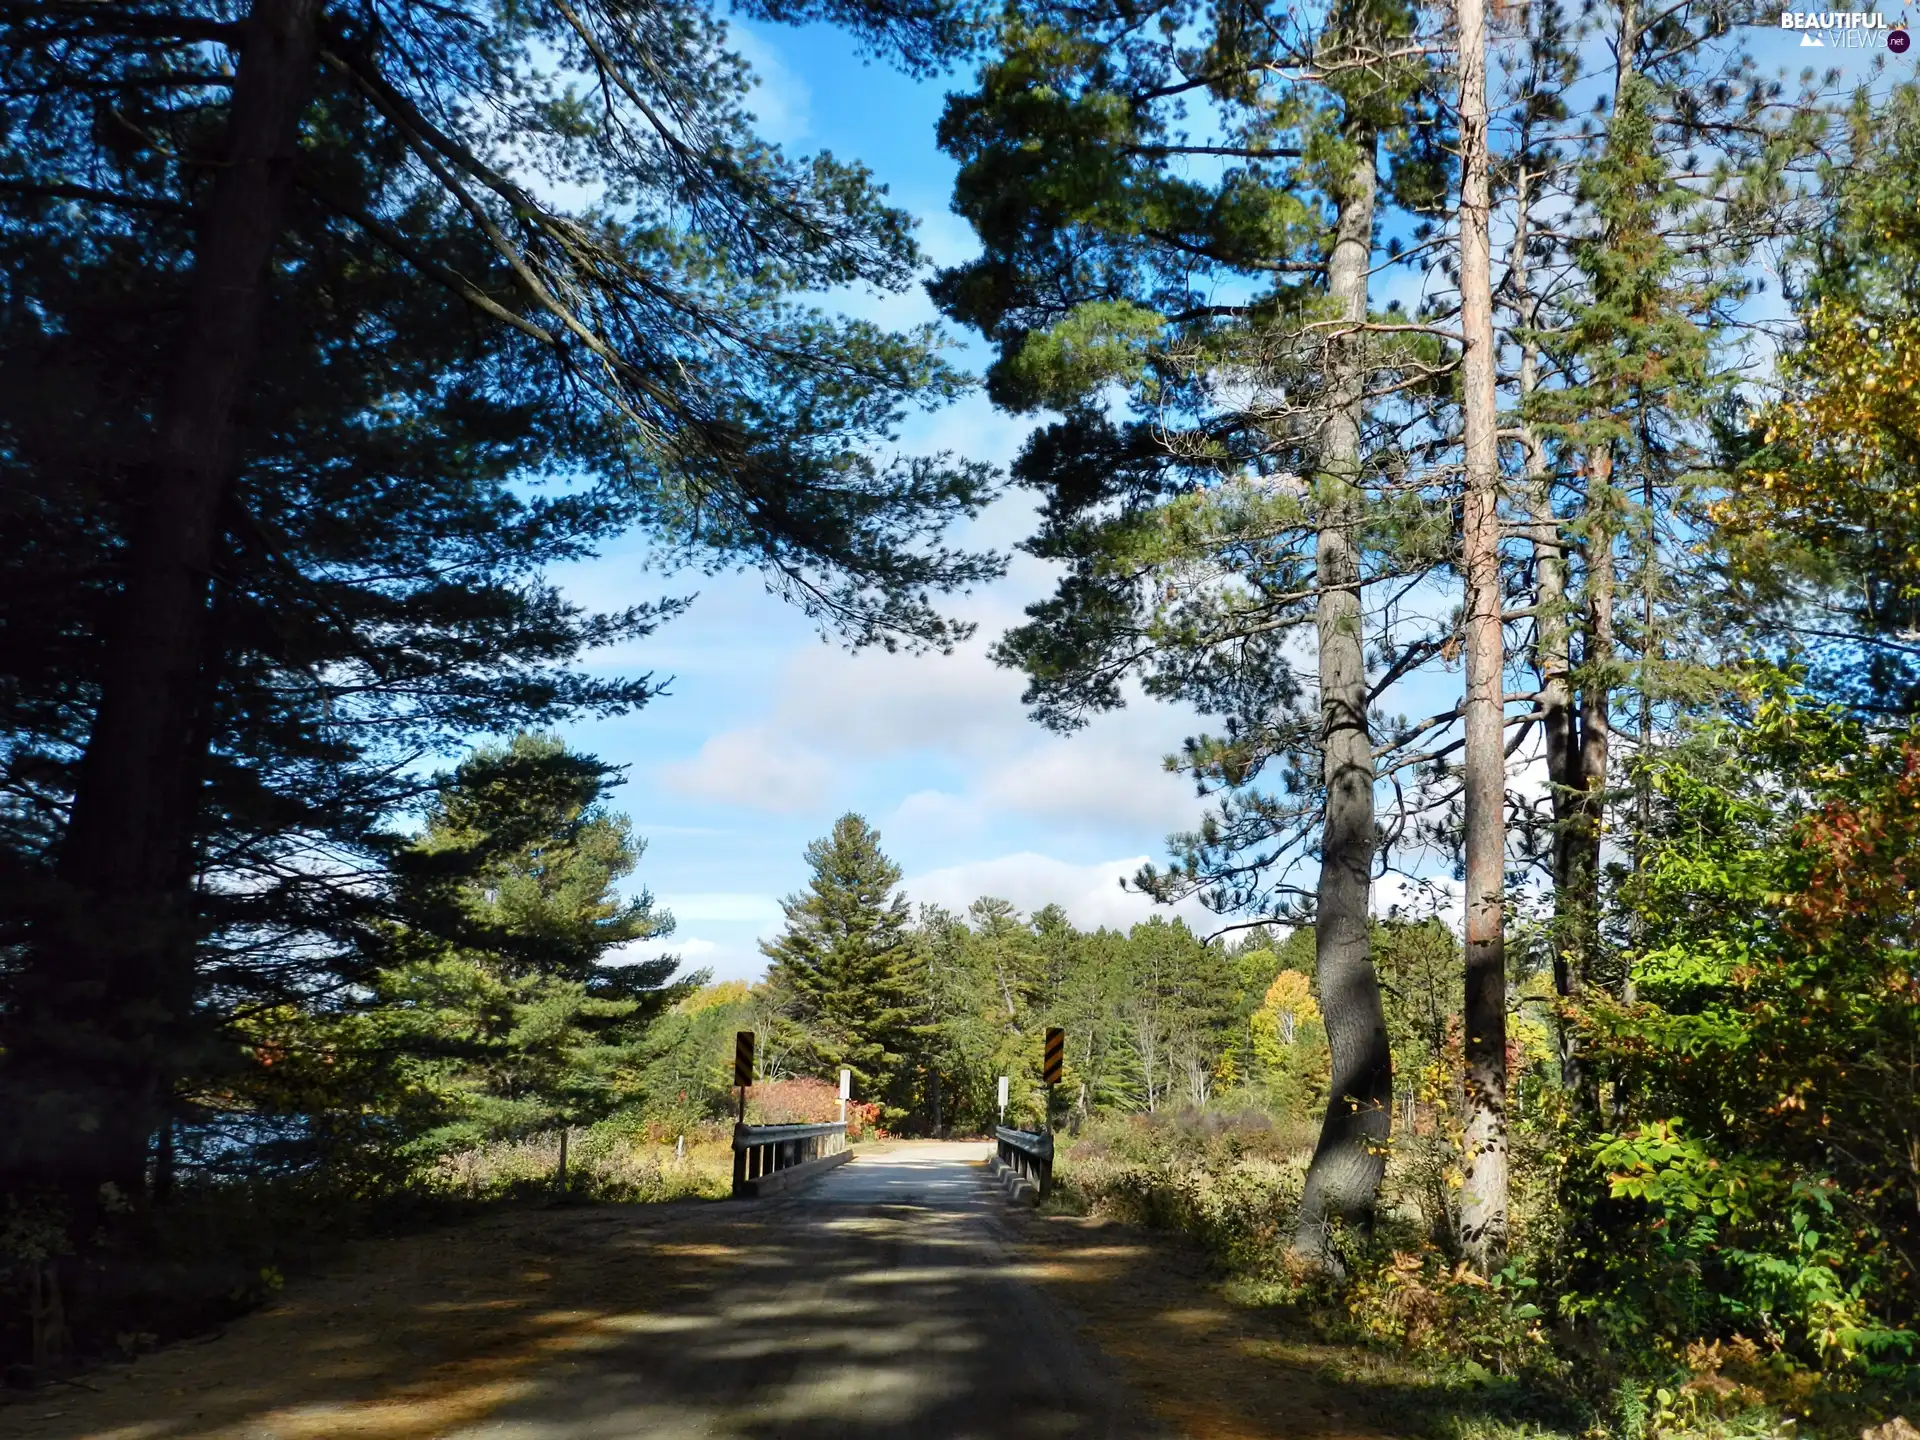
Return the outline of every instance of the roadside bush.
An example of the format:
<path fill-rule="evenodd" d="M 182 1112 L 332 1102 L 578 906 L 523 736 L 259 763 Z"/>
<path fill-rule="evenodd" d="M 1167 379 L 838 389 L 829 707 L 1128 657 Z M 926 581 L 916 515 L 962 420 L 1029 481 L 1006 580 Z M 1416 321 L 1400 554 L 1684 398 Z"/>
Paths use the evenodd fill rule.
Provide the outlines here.
<path fill-rule="evenodd" d="M 1397 1251 L 1356 1268 L 1340 1297 L 1344 1314 L 1364 1338 L 1417 1357 L 1461 1366 L 1469 1379 L 1495 1375 L 1557 1381 L 1564 1378 L 1564 1365 L 1554 1351 L 1545 1311 L 1538 1302 L 1538 1283 L 1515 1266 L 1488 1281 L 1462 1262 L 1449 1265 L 1445 1257 L 1431 1250 L 1424 1253 Z"/>
<path fill-rule="evenodd" d="M 1123 1221 L 1186 1233 L 1202 1243 L 1230 1272 L 1269 1277 L 1282 1269 L 1311 1151 L 1311 1139 L 1298 1124 L 1279 1124 L 1260 1111 L 1182 1111 L 1095 1121 L 1080 1138 L 1063 1149 L 1054 1169 L 1057 1203 L 1088 1213 L 1104 1214 Z"/>
<path fill-rule="evenodd" d="M 758 1083 L 748 1091 L 747 1116 L 749 1124 L 816 1124 L 833 1122 L 839 1119 L 839 1093 L 836 1085 L 809 1077 Z M 845 1107 L 849 1141 L 883 1137 L 885 1133 L 879 1125 L 881 1105 L 850 1100 Z"/>

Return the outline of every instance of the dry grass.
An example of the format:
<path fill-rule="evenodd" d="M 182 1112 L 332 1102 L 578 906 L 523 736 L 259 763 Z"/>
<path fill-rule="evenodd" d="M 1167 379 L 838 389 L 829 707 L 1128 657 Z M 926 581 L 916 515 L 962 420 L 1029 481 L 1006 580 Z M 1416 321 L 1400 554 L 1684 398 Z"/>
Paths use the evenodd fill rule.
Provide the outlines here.
<path fill-rule="evenodd" d="M 641 1134 L 613 1134 L 592 1130 L 574 1131 L 568 1139 L 567 1194 L 573 1198 L 603 1202 L 644 1203 L 686 1199 L 725 1199 L 731 1189 L 731 1140 L 727 1132 L 703 1129 L 669 1141 Z M 561 1147 L 557 1133 L 463 1152 L 442 1158 L 431 1174 L 435 1188 L 477 1200 L 555 1191 Z"/>

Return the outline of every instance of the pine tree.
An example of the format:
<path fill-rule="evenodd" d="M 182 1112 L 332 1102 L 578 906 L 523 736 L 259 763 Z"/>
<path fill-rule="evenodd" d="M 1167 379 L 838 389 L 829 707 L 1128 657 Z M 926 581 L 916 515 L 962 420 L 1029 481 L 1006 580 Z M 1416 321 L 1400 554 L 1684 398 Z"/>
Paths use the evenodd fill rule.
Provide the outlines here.
<path fill-rule="evenodd" d="M 1434 168 L 1408 6 L 1331 4 L 1312 16 L 1281 7 L 1025 6 L 1002 22 L 978 91 L 950 101 L 941 141 L 962 163 L 955 201 L 982 237 L 984 257 L 941 276 L 935 298 L 1000 345 L 988 389 L 1008 409 L 1053 408 L 1066 416 L 1029 443 L 1015 474 L 1047 496 L 1041 530 L 1026 548 L 1067 565 L 1066 577 L 995 652 L 1027 672 L 1036 717 L 1063 730 L 1123 701 L 1127 681 L 1223 718 L 1226 733 L 1189 742 L 1184 765 L 1221 804 L 1199 833 L 1177 838 L 1175 866 L 1139 878 L 1161 900 L 1197 893 L 1219 910 L 1314 911 L 1337 1082 L 1302 1216 L 1301 1249 L 1324 1256 L 1330 1218 L 1366 1224 L 1381 1178 L 1391 1063 L 1367 949 L 1367 909 L 1378 838 L 1367 596 L 1432 564 L 1434 523 L 1418 504 L 1380 505 L 1406 465 L 1376 421 L 1385 396 L 1414 393 L 1434 371 L 1424 328 L 1371 312 L 1368 295 L 1381 197 L 1424 204 Z M 1158 1022 L 1145 1010 L 1134 1021 L 1143 1082 L 1156 1105 L 1163 1093 L 1160 1048 L 1139 1033 Z M 1392 677 L 1433 651 L 1392 631 L 1380 648 Z M 1318 644 L 1312 685 L 1295 669 L 1296 636 L 1311 628 Z M 1318 884 L 1295 884 L 1293 865 L 1317 858 Z M 1262 790 L 1262 772 L 1281 775 L 1281 794 Z"/>
<path fill-rule="evenodd" d="M 625 819 L 604 805 L 615 772 L 552 736 L 521 734 L 504 746 L 481 746 L 442 782 L 429 803 L 421 832 L 394 857 L 392 917 L 367 936 L 371 969 L 350 993 L 241 1020 L 238 1029 L 255 1061 L 235 1088 L 264 1117 L 291 1117 L 347 1164 L 369 1161 L 339 1154 L 341 1144 L 397 1152 L 413 1162 L 453 1149 L 591 1123 L 636 1097 L 638 1046 L 654 1017 L 705 977 L 673 978 L 679 962 L 670 955 L 621 965 L 615 955 L 626 944 L 670 934 L 673 922 L 645 893 L 623 898 L 619 888 L 644 852 Z"/>
<path fill-rule="evenodd" d="M 1522 214 L 1522 228 L 1540 237 L 1524 248 L 1517 237 L 1505 290 L 1515 296 L 1516 339 L 1522 352 L 1518 417 L 1526 455 L 1529 534 L 1534 546 L 1535 655 L 1549 792 L 1549 844 L 1538 847 L 1555 894 L 1547 940 L 1563 1015 L 1572 1017 L 1592 988 L 1622 993 L 1630 981 L 1603 929 L 1608 903 L 1602 836 L 1611 829 L 1636 869 L 1652 799 L 1643 777 L 1662 722 L 1723 692 L 1714 649 L 1727 628 L 1717 580 L 1698 543 L 1697 493 L 1713 462 L 1713 418 L 1750 371 L 1731 312 L 1756 284 L 1742 269 L 1758 243 L 1791 233 L 1795 209 L 1785 171 L 1808 157 L 1825 122 L 1811 92 L 1791 100 L 1741 50 L 1738 15 L 1720 6 L 1654 12 L 1626 0 L 1587 12 L 1615 57 L 1594 115 L 1571 123 L 1566 106 L 1543 107 L 1533 92 L 1519 97 L 1540 157 L 1518 166 L 1544 179 L 1558 169 L 1564 189 L 1525 190 L 1561 211 L 1555 218 Z M 1601 1078 L 1579 1056 L 1577 1020 L 1560 1025 L 1561 1079 L 1577 1110 L 1598 1117 Z M 1565 73 L 1570 38 L 1545 23 L 1535 29 L 1543 71 Z M 1626 800 L 1633 814 L 1611 825 L 1608 810 Z"/>
<path fill-rule="evenodd" d="M 396 960 L 376 977 L 371 1019 L 406 1056 L 401 1067 L 405 1087 L 438 1097 L 439 1122 L 413 1143 L 417 1151 L 433 1152 L 591 1123 L 633 1098 L 623 1075 L 651 1018 L 703 977 L 669 984 L 677 963 L 671 956 L 628 964 L 605 963 L 623 945 L 669 933 L 673 922 L 644 894 L 623 900 L 616 885 L 633 870 L 644 847 L 602 802 L 612 774 L 593 758 L 570 753 L 556 737 L 522 734 L 506 746 L 477 749 L 436 796 L 420 839 L 401 858 L 403 920 L 392 941 Z"/>
<path fill-rule="evenodd" d="M 539 564 L 627 524 L 645 524 L 680 556 L 752 557 L 807 612 L 858 641 L 944 645 L 954 636 L 927 597 L 998 568 L 939 544 L 941 529 L 985 499 L 983 466 L 886 454 L 901 408 L 955 393 L 960 383 L 926 338 L 826 316 L 794 300 L 841 285 L 902 288 L 918 262 L 907 223 L 856 165 L 788 157 L 759 141 L 741 104 L 751 79 L 706 6 L 593 0 L 500 7 L 351 5 L 337 0 L 186 1 L 170 6 L 0 4 L 0 64 L 5 66 L 0 233 L 11 246 L 49 232 L 84 264 L 110 259 L 138 323 L 98 386 L 59 385 L 58 424 L 30 420 L 36 439 L 113 434 L 116 442 L 6 451 L 25 484 L 24 529 L 53 529 L 63 552 L 5 546 L 7 567 L 77 575 L 58 589 L 72 607 L 32 629 L 62 654 L 22 652 L 45 689 L 32 708 L 60 733 L 19 738 L 59 759 L 34 777 L 53 796 L 12 911 L 7 966 L 20 972 L 8 1018 L 3 1129 L 35 1128 L 12 1183 L 95 1208 L 101 1182 L 140 1194 L 153 1142 L 184 1079 L 212 1062 L 202 965 L 217 895 L 252 893 L 251 857 L 206 841 L 228 799 L 218 784 L 266 749 L 318 751 L 310 789 L 347 807 L 405 767 L 366 766 L 331 731 L 344 721 L 399 734 L 421 704 L 438 720 L 487 681 L 517 680 L 526 708 L 464 729 L 548 722 L 578 701 L 633 704 L 648 687 L 539 674 L 641 617 L 582 618 L 536 578 Z M 527 508 L 499 541 L 482 525 L 449 542 L 362 435 L 454 419 L 427 466 L 565 476 L 571 500 Z M 428 341 L 466 354 L 333 411 L 302 408 L 286 350 L 375 374 L 388 347 L 411 360 Z M 757 6 L 767 19 L 834 18 L 925 64 L 952 35 L 941 7 L 829 3 Z M 312 554 L 387 506 L 408 511 L 394 566 L 334 568 Z M 8 306 L 9 341 L 50 338 L 92 299 L 85 289 Z M 367 318 L 328 286 L 342 263 L 381 302 Z M 319 472 L 281 469 L 290 438 L 307 441 Z M 231 680 L 246 673 L 261 711 L 236 716 Z M 557 175 L 592 201 L 569 210 L 550 201 Z M 594 105 L 567 88 L 588 72 L 601 81 Z M 240 873 L 205 884 L 210 851 Z M 87 451 L 79 477 L 62 471 L 60 449 Z M 467 593 L 471 571 L 512 582 Z M 125 125 L 96 124 L 103 93 Z"/>
<path fill-rule="evenodd" d="M 880 849 L 880 835 L 857 814 L 842 815 L 828 836 L 810 843 L 805 854 L 813 873 L 805 892 L 784 899 L 785 932 L 760 947 L 772 962 L 768 980 L 782 996 L 788 1014 L 805 1033 L 812 1067 L 823 1076 L 842 1066 L 853 1070 L 856 1098 L 881 1103 L 884 1115 L 894 1120 L 907 1112 L 910 1064 L 925 1030 L 917 1019 L 907 899 L 897 889 L 902 873 Z"/>
<path fill-rule="evenodd" d="M 1490 230 L 1492 165 L 1487 88 L 1487 8 L 1483 0 L 1456 0 L 1461 161 L 1458 231 L 1462 342 L 1461 400 L 1465 481 L 1462 546 L 1465 595 L 1463 634 L 1466 667 L 1464 775 L 1465 1043 L 1468 1109 L 1461 1223 L 1464 1247 L 1484 1274 L 1504 1264 L 1508 1221 L 1508 1156 L 1506 1078 L 1507 979 L 1505 953 L 1505 650 L 1503 637 L 1498 427 Z"/>

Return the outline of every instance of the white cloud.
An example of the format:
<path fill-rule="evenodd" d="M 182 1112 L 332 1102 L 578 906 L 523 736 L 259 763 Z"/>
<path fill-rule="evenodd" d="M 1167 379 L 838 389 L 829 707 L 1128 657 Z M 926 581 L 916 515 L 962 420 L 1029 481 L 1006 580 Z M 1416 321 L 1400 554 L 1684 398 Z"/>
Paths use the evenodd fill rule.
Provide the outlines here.
<path fill-rule="evenodd" d="M 1020 678 L 993 664 L 978 642 L 949 655 L 900 656 L 868 651 L 855 654 L 813 645 L 790 660 L 782 678 L 776 707 L 780 732 L 837 754 L 860 758 L 925 749 L 974 753 L 1001 748 L 1028 726 L 1019 706 Z"/>
<path fill-rule="evenodd" d="M 957 763 L 968 777 L 963 789 L 929 787 L 901 799 L 891 823 L 920 834 L 935 826 L 976 827 L 992 814 L 1021 816 L 1097 832 L 1186 829 L 1197 822 L 1201 808 L 1186 777 L 1165 771 L 1162 760 L 1194 726 L 1191 711 L 1140 699 L 1067 737 L 1045 732 L 1028 718 L 1020 701 L 1023 677 L 994 665 L 979 642 L 951 654 L 908 657 L 807 646 L 787 663 L 767 719 L 708 739 L 693 759 L 663 766 L 662 782 L 677 793 L 781 814 L 821 807 L 847 777 L 891 756 L 924 755 Z"/>
<path fill-rule="evenodd" d="M 784 146 L 808 140 L 812 127 L 810 87 L 785 62 L 777 49 L 777 42 L 735 21 L 729 27 L 730 47 L 749 64 L 756 84 L 746 104 L 758 122 L 756 129 L 762 138 Z"/>
<path fill-rule="evenodd" d="M 1198 821 L 1201 808 L 1185 777 L 1164 771 L 1160 757 L 1172 747 L 1172 737 L 1142 732 L 1144 727 L 1130 726 L 1134 734 L 1110 725 L 1105 735 L 1092 731 L 1050 740 L 992 771 L 982 787 L 986 802 L 1011 811 L 1084 828 L 1105 829 L 1121 826 L 1151 826 L 1164 831 L 1189 827 Z"/>
<path fill-rule="evenodd" d="M 599 964 L 618 967 L 642 963 L 670 954 L 689 960 L 715 953 L 721 948 L 714 942 L 696 936 L 679 940 L 664 938 L 631 942 L 610 952 L 600 960 Z"/>
<path fill-rule="evenodd" d="M 1087 864 L 1075 864 L 1031 851 L 933 870 L 906 880 L 902 888 L 914 903 L 932 903 L 960 912 L 983 895 L 1005 899 L 1027 914 L 1050 904 L 1060 904 L 1074 924 L 1086 930 L 1101 927 L 1125 928 L 1157 915 L 1179 914 L 1204 935 L 1219 922 L 1194 901 L 1162 908 L 1145 895 L 1122 889 L 1120 881 L 1131 877 L 1149 857 L 1136 856 Z"/>
<path fill-rule="evenodd" d="M 929 789 L 914 792 L 906 797 L 884 821 L 881 828 L 887 837 L 902 833 L 910 837 L 923 834 L 951 837 L 954 833 L 977 830 L 987 818 L 978 803 L 966 797 L 938 790 Z"/>
<path fill-rule="evenodd" d="M 688 979 L 691 972 L 708 971 L 713 981 L 745 980 L 758 981 L 764 974 L 767 963 L 754 938 L 749 935 L 736 940 L 695 937 L 678 941 L 670 939 L 642 942 L 626 947 L 601 963 L 613 965 L 627 965 L 671 956 L 682 962 L 675 978 Z"/>
<path fill-rule="evenodd" d="M 945 208 L 929 209 L 918 212 L 919 226 L 915 236 L 933 264 L 942 267 L 951 267 L 978 256 L 981 251 L 980 242 L 969 221 Z"/>
<path fill-rule="evenodd" d="M 833 767 L 820 756 L 789 744 L 765 725 L 726 732 L 708 739 L 693 758 L 661 766 L 660 781 L 667 788 L 685 797 L 783 813 L 805 810 L 820 804 L 830 788 Z"/>

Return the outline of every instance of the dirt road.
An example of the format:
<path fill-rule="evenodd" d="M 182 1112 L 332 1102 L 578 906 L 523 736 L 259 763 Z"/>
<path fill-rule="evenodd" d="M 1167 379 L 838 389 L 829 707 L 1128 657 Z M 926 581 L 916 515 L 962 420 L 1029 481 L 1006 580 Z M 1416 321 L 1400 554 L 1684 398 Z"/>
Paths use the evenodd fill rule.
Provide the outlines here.
<path fill-rule="evenodd" d="M 1054 1302 L 1021 1271 L 1004 1202 L 984 1171 L 985 1145 L 907 1144 L 864 1155 L 791 1193 L 763 1201 L 552 1212 L 534 1229 L 507 1217 L 458 1231 L 363 1246 L 348 1274 L 296 1285 L 287 1298 L 206 1345 L 177 1347 L 0 1413 L 0 1431 L 50 1439 L 181 1440 L 444 1436 L 459 1440 L 611 1440 L 615 1437 L 711 1437 L 873 1440 L 895 1437 L 1119 1437 L 1157 1433 L 1108 1367 L 1090 1355 Z"/>
<path fill-rule="evenodd" d="M 217 1338 L 175 1346 L 0 1405 L 0 1436 L 53 1440 L 875 1440 L 1081 1440 L 1385 1440 L 1379 1416 L 1420 1414 L 1424 1397 L 1396 1368 L 1353 1352 L 1289 1339 L 1260 1316 L 1226 1305 L 1205 1281 L 1202 1261 L 1174 1240 L 1092 1220 L 1037 1215 L 1004 1200 L 985 1169 L 986 1145 L 892 1143 L 772 1200 L 509 1211 L 452 1229 L 359 1244 Z"/>

